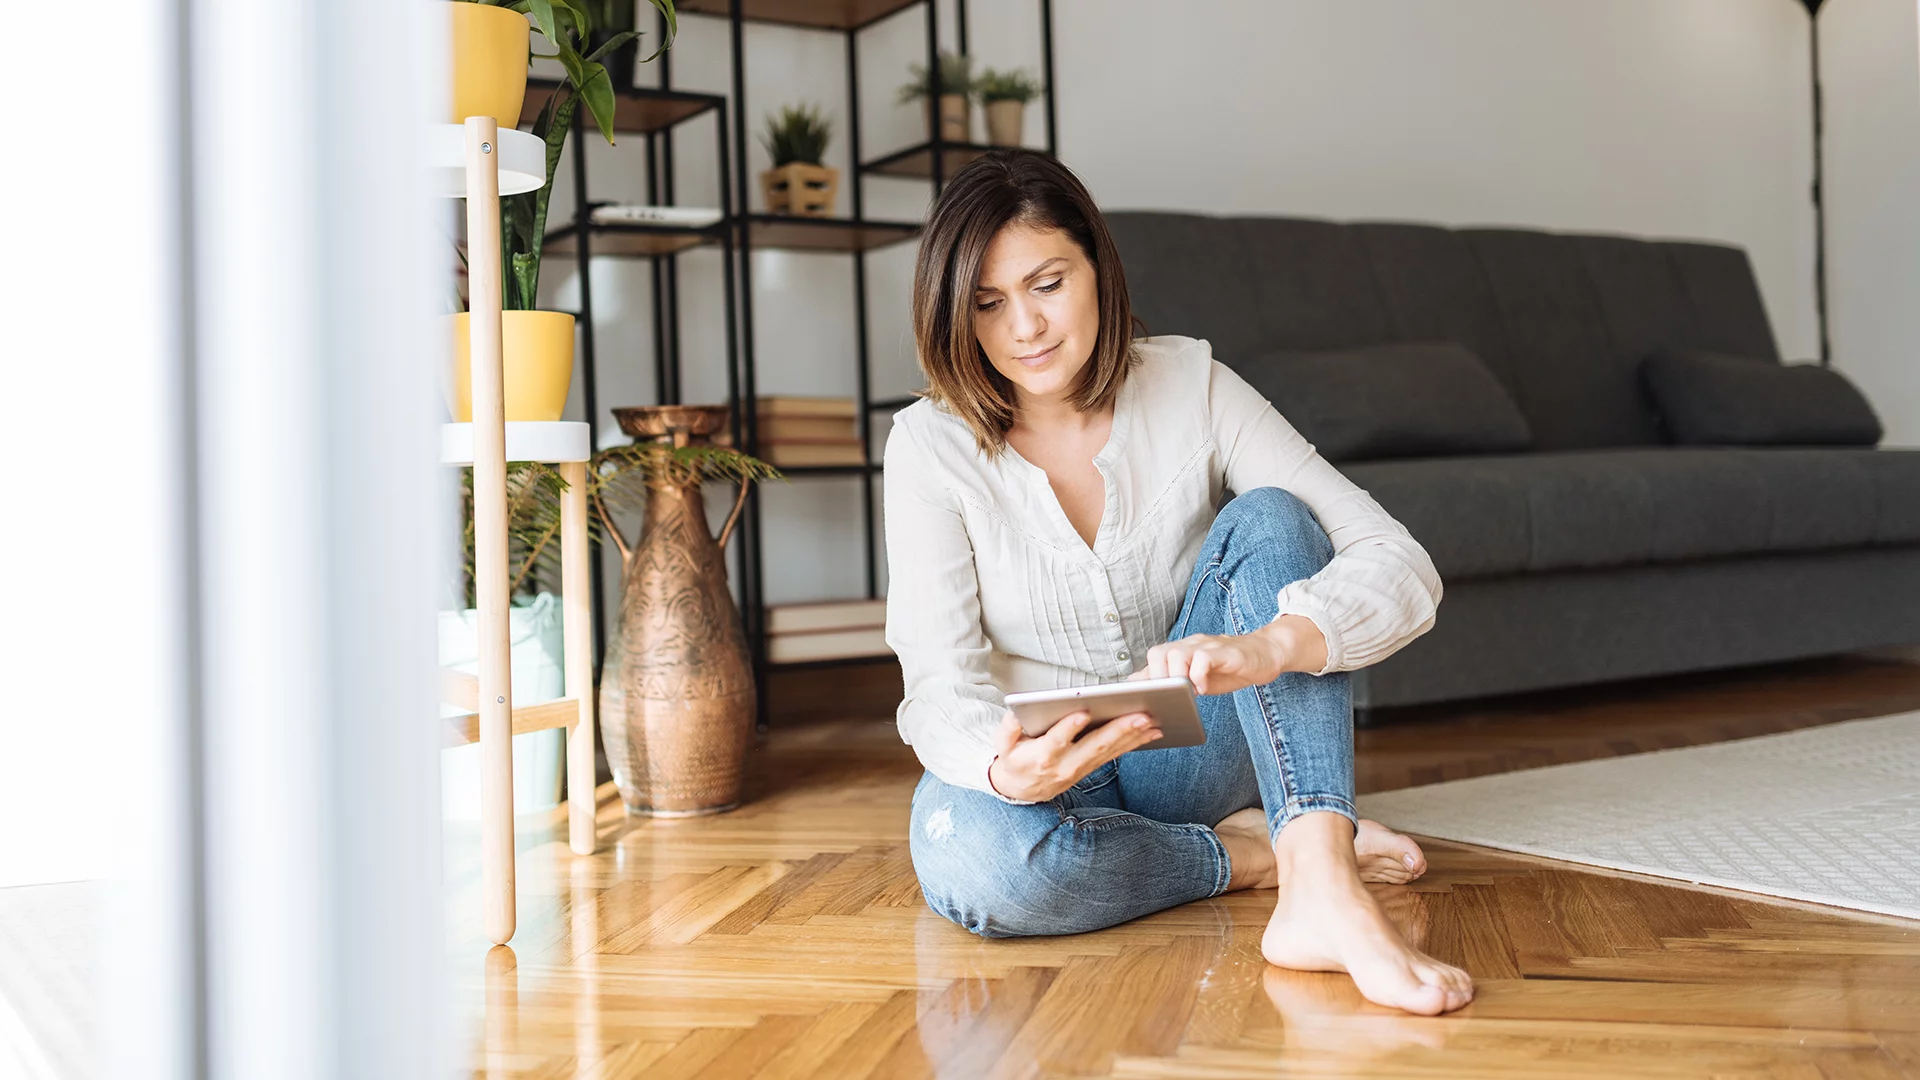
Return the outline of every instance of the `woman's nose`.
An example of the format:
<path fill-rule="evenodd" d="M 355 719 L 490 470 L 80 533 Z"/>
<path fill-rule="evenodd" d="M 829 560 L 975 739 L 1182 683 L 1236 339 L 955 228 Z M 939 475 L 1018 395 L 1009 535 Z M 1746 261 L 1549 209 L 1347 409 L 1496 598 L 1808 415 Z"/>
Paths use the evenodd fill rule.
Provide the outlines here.
<path fill-rule="evenodd" d="M 1013 313 L 1013 330 L 1017 338 L 1023 341 L 1031 341 L 1045 332 L 1046 326 L 1044 315 L 1038 305 L 1026 304 L 1014 304 Z"/>

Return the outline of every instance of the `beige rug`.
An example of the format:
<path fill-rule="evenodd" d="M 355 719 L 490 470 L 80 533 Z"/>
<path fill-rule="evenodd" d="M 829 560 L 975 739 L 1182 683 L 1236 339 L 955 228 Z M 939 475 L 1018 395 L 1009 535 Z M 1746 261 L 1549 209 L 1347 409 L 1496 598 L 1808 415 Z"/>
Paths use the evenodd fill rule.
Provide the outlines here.
<path fill-rule="evenodd" d="M 1920 713 L 1907 713 L 1719 744 L 1536 769 L 1383 793 L 1360 799 L 1361 812 L 1404 832 L 1708 885 L 1920 919 Z"/>

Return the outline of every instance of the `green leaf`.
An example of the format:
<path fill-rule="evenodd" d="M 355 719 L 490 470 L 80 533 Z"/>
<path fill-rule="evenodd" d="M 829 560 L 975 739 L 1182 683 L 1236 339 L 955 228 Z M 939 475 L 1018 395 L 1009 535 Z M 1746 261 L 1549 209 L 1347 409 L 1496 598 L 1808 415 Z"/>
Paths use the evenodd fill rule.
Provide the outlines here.
<path fill-rule="evenodd" d="M 550 42 L 559 47 L 563 53 L 568 51 L 566 40 L 562 35 L 557 24 L 552 0 L 524 0 L 528 12 L 532 15 L 539 30 Z"/>
<path fill-rule="evenodd" d="M 609 39 L 593 50 L 583 58 L 587 61 L 597 61 L 607 54 L 623 46 L 629 41 L 641 36 L 638 31 L 625 31 Z"/>
<path fill-rule="evenodd" d="M 649 62 L 671 47 L 677 35 L 677 23 L 673 0 L 650 0 L 653 7 L 660 12 L 664 20 L 666 31 L 661 44 L 655 51 L 644 58 L 641 63 Z"/>
<path fill-rule="evenodd" d="M 580 96 L 585 102 L 589 112 L 610 145 L 615 143 L 613 125 L 615 110 L 615 97 L 610 77 L 603 66 L 597 63 L 582 61 L 585 77 L 580 86 Z"/>
<path fill-rule="evenodd" d="M 590 13 L 574 0 L 549 0 L 555 9 L 557 18 L 564 16 L 560 20 L 563 26 L 569 22 L 577 34 L 580 43 L 585 43 L 591 34 L 593 21 Z"/>
<path fill-rule="evenodd" d="M 565 69 L 569 79 L 576 88 L 583 88 L 587 75 L 585 68 L 585 63 L 576 52 L 570 49 L 563 49 L 555 58 L 559 60 Z"/>

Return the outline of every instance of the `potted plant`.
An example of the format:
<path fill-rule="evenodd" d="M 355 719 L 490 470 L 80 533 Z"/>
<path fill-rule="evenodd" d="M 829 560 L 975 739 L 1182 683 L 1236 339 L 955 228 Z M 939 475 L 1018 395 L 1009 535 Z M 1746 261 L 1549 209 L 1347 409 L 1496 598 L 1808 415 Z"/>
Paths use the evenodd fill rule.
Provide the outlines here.
<path fill-rule="evenodd" d="M 615 89 L 600 59 L 638 37 L 633 29 L 598 38 L 584 0 L 456 0 L 455 7 L 497 8 L 525 24 L 528 14 L 556 51 L 550 55 L 529 52 L 528 57 L 558 60 L 567 74 L 560 89 L 550 96 L 533 122 L 532 133 L 546 144 L 545 183 L 537 190 L 503 198 L 502 242 L 504 267 L 502 329 L 506 419 L 517 421 L 556 421 L 564 410 L 573 368 L 574 336 L 573 316 L 562 313 L 535 310 L 547 211 L 559 159 L 576 110 L 583 103 L 609 145 L 614 142 Z M 448 402 L 455 421 L 471 419 L 468 316 L 454 314 Z M 671 45 L 676 29 L 673 0 L 648 0 L 664 17 L 668 32 L 648 62 Z M 508 126 L 519 120 L 517 104 L 512 117 L 495 119 Z M 517 72 L 523 94 L 527 60 Z"/>
<path fill-rule="evenodd" d="M 524 101 L 530 46 L 530 26 L 525 16 L 505 7 L 472 3 L 457 3 L 448 7 L 451 23 L 451 123 L 462 123 L 469 116 L 491 116 L 502 127 L 517 126 Z"/>
<path fill-rule="evenodd" d="M 562 612 L 554 594 L 540 587 L 543 580 L 557 580 L 557 552 L 550 542 L 558 535 L 563 479 L 548 465 L 517 461 L 508 465 L 508 544 L 512 605 L 509 612 L 511 682 L 515 707 L 557 699 L 565 694 Z M 472 469 L 462 468 L 463 560 L 461 574 L 453 593 L 464 598 L 464 608 L 439 613 L 438 654 L 441 667 L 478 674 L 478 637 L 474 593 L 474 528 L 472 514 Z M 560 803 L 565 759 L 565 728 L 516 734 L 512 740 L 515 813 L 526 813 L 550 808 Z M 442 815 L 449 820 L 476 820 L 480 814 L 480 761 L 478 744 L 445 748 L 441 756 Z M 444 715 L 461 711 L 453 706 L 442 706 Z"/>
<path fill-rule="evenodd" d="M 740 801 L 746 750 L 755 715 L 753 668 L 738 609 L 728 589 L 724 548 L 752 482 L 781 476 L 770 464 L 710 442 L 727 423 L 727 406 L 674 406 L 615 409 L 616 418 L 635 443 L 596 454 L 590 474 L 590 499 L 605 535 L 619 547 L 624 574 L 618 617 L 609 636 L 599 690 L 600 725 L 610 765 L 629 812 L 666 816 L 705 814 L 728 809 Z M 710 479 L 739 483 L 739 495 L 717 539 L 709 530 L 701 488 Z M 630 545 L 613 518 L 613 510 L 637 505 L 643 514 L 640 536 Z"/>
<path fill-rule="evenodd" d="M 982 71 L 975 85 L 975 92 L 984 109 L 989 144 L 995 146 L 1019 146 L 1022 142 L 1025 105 L 1035 99 L 1043 90 L 1042 84 L 1025 70 L 999 72 L 989 68 Z"/>
<path fill-rule="evenodd" d="M 761 140 L 772 160 L 773 167 L 761 173 L 765 202 L 769 213 L 824 217 L 832 215 L 839 171 L 821 163 L 830 138 L 830 124 L 814 106 L 786 106 L 777 115 L 768 115 Z"/>
<path fill-rule="evenodd" d="M 911 81 L 899 88 L 897 99 L 900 104 L 907 104 L 938 95 L 937 111 L 930 109 L 929 124 L 932 131 L 933 117 L 937 115 L 940 141 L 954 143 L 971 143 L 969 98 L 973 91 L 972 58 L 965 54 L 941 53 L 938 66 L 938 86 L 926 65 L 916 63 L 909 67 Z"/>

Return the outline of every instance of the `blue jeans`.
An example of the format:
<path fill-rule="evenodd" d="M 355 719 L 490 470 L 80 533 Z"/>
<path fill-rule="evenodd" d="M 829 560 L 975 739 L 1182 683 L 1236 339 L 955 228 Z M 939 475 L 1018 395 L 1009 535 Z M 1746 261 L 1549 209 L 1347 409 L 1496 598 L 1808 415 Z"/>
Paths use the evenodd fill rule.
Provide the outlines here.
<path fill-rule="evenodd" d="M 1299 814 L 1326 809 L 1354 819 L 1353 724 L 1348 675 L 1287 673 L 1270 683 L 1197 699 L 1208 741 L 1202 746 L 1131 752 L 1097 769 L 1048 802 L 1020 806 L 925 774 L 914 792 L 910 844 L 917 877 L 929 907 L 954 922 L 985 937 L 1075 933 L 1095 930 L 1226 891 L 1230 872 L 1229 856 L 1211 826 L 1240 809 L 1263 806 L 1272 836 Z M 1271 622 L 1282 586 L 1311 576 L 1332 560 L 1332 544 L 1307 506 L 1284 489 L 1260 488 L 1241 494 L 1220 511 L 1201 550 L 1169 640 L 1197 633 L 1237 636 Z"/>

